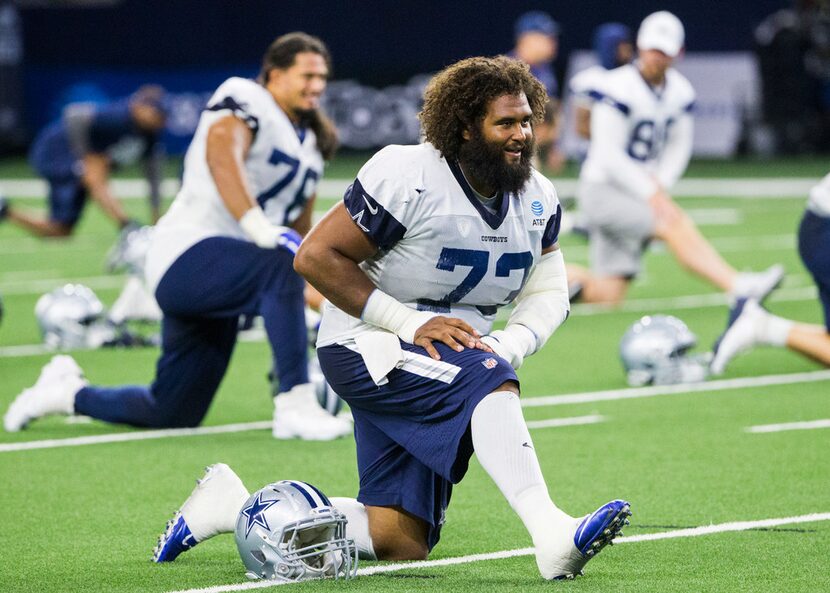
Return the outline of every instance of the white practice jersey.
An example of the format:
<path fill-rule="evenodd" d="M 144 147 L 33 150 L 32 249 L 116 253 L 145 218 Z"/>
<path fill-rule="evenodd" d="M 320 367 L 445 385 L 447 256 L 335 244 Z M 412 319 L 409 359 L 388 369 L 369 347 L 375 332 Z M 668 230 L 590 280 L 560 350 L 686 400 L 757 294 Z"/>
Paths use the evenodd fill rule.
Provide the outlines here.
<path fill-rule="evenodd" d="M 830 174 L 828 174 L 815 186 L 810 190 L 808 204 L 808 208 L 816 214 L 825 217 L 830 217 Z"/>
<path fill-rule="evenodd" d="M 591 116 L 591 145 L 580 175 L 582 181 L 593 183 L 609 183 L 643 199 L 654 193 L 658 183 L 668 191 L 684 172 L 691 154 L 693 125 L 691 114 L 696 94 L 687 79 L 674 69 L 668 69 L 663 87 L 659 89 L 651 87 L 643 78 L 636 64 L 629 64 L 607 72 L 597 83 L 597 88 L 589 91 L 595 98 Z"/>
<path fill-rule="evenodd" d="M 599 91 L 602 87 L 602 81 L 604 77 L 609 71 L 600 65 L 595 65 L 582 70 L 574 75 L 570 80 L 568 86 L 574 104 L 578 106 L 590 109 L 595 101 L 602 97 Z"/>
<path fill-rule="evenodd" d="M 543 250 L 557 241 L 561 211 L 556 193 L 550 181 L 535 170 L 522 193 L 502 196 L 498 211 L 488 210 L 474 194 L 457 164 L 447 162 L 430 143 L 413 146 L 390 146 L 381 150 L 366 163 L 345 195 L 344 202 L 355 223 L 380 249 L 375 256 L 361 264 L 361 268 L 380 289 L 411 307 L 463 319 L 483 334 L 488 334 L 498 308 L 515 300 Z M 348 343 L 356 336 L 372 327 L 327 303 L 318 338 L 318 346 Z"/>
<path fill-rule="evenodd" d="M 185 158 L 182 186 L 172 206 L 158 224 L 147 262 L 147 279 L 153 291 L 169 266 L 186 250 L 205 237 L 224 236 L 249 240 L 222 200 L 208 167 L 206 153 L 208 131 L 213 123 L 228 115 L 234 115 L 248 125 L 254 135 L 244 166 L 249 188 L 271 222 L 276 225 L 289 225 L 300 216 L 309 198 L 315 194 L 317 182 L 323 173 L 324 162 L 311 129 L 298 130 L 266 89 L 253 80 L 234 77 L 224 82 L 212 96 L 202 114 L 196 131 Z"/>

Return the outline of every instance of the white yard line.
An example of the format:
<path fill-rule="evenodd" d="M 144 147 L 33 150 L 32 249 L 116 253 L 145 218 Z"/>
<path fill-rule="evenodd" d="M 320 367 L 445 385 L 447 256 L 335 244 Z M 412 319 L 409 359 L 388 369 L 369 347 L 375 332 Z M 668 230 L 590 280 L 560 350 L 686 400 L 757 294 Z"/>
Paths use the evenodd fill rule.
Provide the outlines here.
<path fill-rule="evenodd" d="M 125 275 L 101 275 L 99 276 L 77 277 L 62 277 L 8 281 L 0 282 L 0 295 L 20 295 L 44 293 L 68 283 L 75 283 L 82 284 L 94 289 L 122 288 L 125 282 Z"/>
<path fill-rule="evenodd" d="M 795 430 L 806 430 L 830 428 L 830 419 L 824 419 L 820 420 L 808 421 L 763 425 L 759 425 L 747 427 L 744 431 L 751 433 L 772 433 Z"/>
<path fill-rule="evenodd" d="M 272 421 L 260 421 L 254 422 L 192 428 L 168 429 L 126 432 L 122 433 L 60 439 L 52 439 L 14 443 L 0 444 L 0 453 L 18 451 L 53 448 L 58 448 L 99 444 L 148 440 L 177 437 L 232 433 L 267 429 L 272 427 Z"/>
<path fill-rule="evenodd" d="M 49 439 L 12 443 L 0 444 L 0 453 L 42 449 L 60 448 L 112 443 L 118 443 L 169 438 L 245 432 L 269 429 L 272 425 L 272 421 L 259 421 L 255 422 L 190 428 L 149 430 L 60 439 Z M 580 416 L 581 417 L 558 418 L 527 422 L 528 428 L 533 429 L 574 426 L 599 423 L 604 421 L 604 417 L 598 415 Z"/>
<path fill-rule="evenodd" d="M 687 309 L 707 307 L 726 307 L 728 303 L 728 296 L 723 293 L 709 293 L 711 294 L 691 295 L 676 297 L 644 298 L 626 300 L 617 308 L 594 304 L 583 304 L 577 303 L 572 306 L 571 315 L 591 315 L 603 313 L 628 312 L 637 312 L 656 313 L 668 310 Z M 815 286 L 806 286 L 797 288 L 784 288 L 776 290 L 767 300 L 771 302 L 789 302 L 813 300 L 817 299 L 817 290 Z"/>
<path fill-rule="evenodd" d="M 727 179 L 721 178 L 687 178 L 680 180 L 671 193 L 676 196 L 711 197 L 738 197 L 756 200 L 762 198 L 791 198 L 805 200 L 810 189 L 820 181 L 816 178 L 760 177 Z M 5 193 L 15 198 L 35 199 L 44 197 L 47 193 L 46 183 L 39 179 L 28 178 L 24 179 L 0 179 L 0 188 Z M 148 184 L 142 179 L 120 179 L 112 181 L 114 192 L 118 197 L 130 199 L 145 199 L 149 192 Z M 324 179 L 318 183 L 318 196 L 325 198 L 341 198 L 352 179 Z M 577 179 L 551 179 L 561 195 L 571 195 L 576 193 L 578 183 Z M 163 196 L 174 196 L 178 190 L 179 181 L 173 177 L 163 180 L 161 191 Z"/>
<path fill-rule="evenodd" d="M 562 418 L 554 418 L 542 420 L 528 421 L 526 422 L 528 429 L 554 428 L 580 425 L 595 424 L 604 422 L 606 418 L 600 415 L 587 415 L 585 416 Z"/>
<path fill-rule="evenodd" d="M 541 407 L 578 404 L 639 398 L 726 390 L 753 387 L 794 384 L 830 380 L 830 370 L 723 380 L 700 383 L 624 389 L 521 398 L 522 407 Z M 63 439 L 56 439 L 0 444 L 0 453 L 25 450 L 50 448 L 177 437 L 239 432 L 264 429 L 270 426 L 270 421 L 181 429 L 141 431 Z M 528 422 L 528 427 L 537 428 L 597 423 L 605 420 L 601 415 L 581 416 Z"/>
<path fill-rule="evenodd" d="M 750 521 L 732 522 L 647 534 L 619 537 L 614 540 L 614 544 L 633 543 L 670 539 L 694 537 L 721 533 L 734 532 L 796 524 L 826 521 L 830 520 L 830 513 L 816 513 L 806 515 Z M 377 565 L 359 569 L 357 575 L 362 576 L 466 564 L 476 562 L 497 560 L 534 555 L 534 548 L 517 549 L 432 560 Z M 290 584 L 285 582 L 255 581 L 242 583 L 181 590 L 170 593 L 227 593 L 266 588 Z"/>
<path fill-rule="evenodd" d="M 521 402 L 523 407 L 540 407 L 588 403 L 670 395 L 676 395 L 770 386 L 830 381 L 830 370 L 817 371 L 719 380 L 698 383 L 632 388 L 536 397 L 522 397 Z"/>

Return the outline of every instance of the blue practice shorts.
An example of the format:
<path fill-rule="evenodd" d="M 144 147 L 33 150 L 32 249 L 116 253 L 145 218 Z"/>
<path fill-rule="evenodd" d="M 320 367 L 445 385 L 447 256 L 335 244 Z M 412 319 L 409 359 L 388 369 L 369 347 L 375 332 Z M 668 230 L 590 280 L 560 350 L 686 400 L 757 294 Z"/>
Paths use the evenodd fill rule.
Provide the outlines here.
<path fill-rule="evenodd" d="M 803 217 L 799 231 L 799 252 L 805 265 L 812 275 L 817 285 L 819 292 L 819 297 L 823 307 L 826 328 L 830 334 L 830 218 L 820 216 L 808 210 Z"/>
<path fill-rule="evenodd" d="M 442 344 L 435 344 L 442 361 L 433 361 L 422 347 L 402 343 L 403 349 L 411 354 L 403 367 L 390 372 L 387 385 L 378 386 L 373 382 L 359 354 L 343 346 L 335 345 L 319 348 L 317 352 L 322 369 L 330 385 L 349 405 L 354 416 L 360 486 L 358 501 L 370 506 L 398 506 L 430 524 L 428 543 L 430 550 L 437 543 L 452 489 L 465 475 L 473 449 L 469 425 L 474 409 L 483 398 L 507 381 L 519 383 L 514 370 L 507 362 L 492 354 L 474 348 L 457 352 Z"/>
<path fill-rule="evenodd" d="M 81 216 L 87 197 L 87 193 L 79 178 L 75 177 L 47 178 L 50 187 L 49 194 L 50 220 L 64 224 L 71 227 L 75 225 Z"/>

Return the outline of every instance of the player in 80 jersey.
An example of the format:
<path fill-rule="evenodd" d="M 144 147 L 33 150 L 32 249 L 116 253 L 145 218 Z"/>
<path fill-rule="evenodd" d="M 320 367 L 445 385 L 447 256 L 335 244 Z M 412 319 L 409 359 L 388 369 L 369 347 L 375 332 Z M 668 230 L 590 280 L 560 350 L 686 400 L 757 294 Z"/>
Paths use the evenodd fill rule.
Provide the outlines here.
<path fill-rule="evenodd" d="M 783 278 L 783 269 L 776 265 L 761 273 L 739 273 L 722 258 L 702 235 L 692 220 L 672 199 L 669 192 L 686 169 L 692 151 L 694 91 L 689 81 L 671 66 L 684 47 L 684 26 L 672 13 L 662 11 L 651 14 L 642 22 L 637 36 L 638 58 L 634 63 L 612 70 L 597 80 L 597 88 L 588 91 L 594 99 L 590 117 L 590 147 L 580 175 L 578 198 L 582 221 L 589 233 L 591 272 L 576 266 L 568 266 L 570 281 L 581 285 L 581 298 L 588 302 L 619 303 L 624 297 L 630 282 L 640 270 L 643 251 L 652 238 L 662 239 L 678 261 L 685 267 L 735 298 L 746 297 L 764 298 Z"/>
<path fill-rule="evenodd" d="M 6 430 L 19 430 L 32 419 L 51 413 L 78 413 L 111 422 L 154 427 L 195 426 L 203 419 L 224 375 L 236 341 L 240 315 L 262 315 L 281 386 L 275 401 L 274 437 L 328 440 L 351 432 L 351 423 L 327 414 L 319 406 L 307 372 L 307 339 L 304 319 L 303 280 L 293 269 L 293 258 L 302 236 L 310 229 L 316 183 L 322 172 L 324 158 L 330 157 L 337 144 L 333 128 L 318 107 L 329 74 L 330 56 L 320 39 L 298 32 L 279 37 L 266 51 L 259 81 L 231 78 L 221 85 L 209 100 L 186 156 L 182 187 L 173 205 L 157 226 L 146 260 L 146 278 L 164 315 L 162 325 L 162 352 L 154 382 L 149 386 L 97 387 L 88 385 L 75 361 L 66 356 L 57 357 L 44 369 L 36 385 L 19 396 L 5 416 Z"/>
<path fill-rule="evenodd" d="M 573 577 L 592 556 L 617 535 L 630 512 L 626 501 L 615 500 L 579 520 L 558 509 L 550 497 L 519 404 L 519 382 L 515 371 L 526 357 L 538 351 L 569 313 L 567 279 L 557 237 L 561 212 L 553 186 L 529 164 L 534 149 L 533 126 L 544 116 L 545 90 L 522 63 L 505 57 L 464 59 L 436 75 L 427 87 L 421 119 L 426 142 L 417 146 L 391 146 L 380 151 L 363 167 L 341 203 L 331 210 L 302 243 L 294 265 L 328 300 L 318 338 L 318 357 L 329 383 L 350 405 L 355 421 L 360 489 L 357 499 L 337 499 L 336 506 L 348 516 L 349 530 L 364 558 L 393 559 L 424 559 L 438 540 L 453 485 L 462 479 L 473 451 L 528 529 L 536 548 L 537 565 L 545 579 Z M 490 331 L 497 309 L 512 302 L 516 305 L 504 330 Z"/>

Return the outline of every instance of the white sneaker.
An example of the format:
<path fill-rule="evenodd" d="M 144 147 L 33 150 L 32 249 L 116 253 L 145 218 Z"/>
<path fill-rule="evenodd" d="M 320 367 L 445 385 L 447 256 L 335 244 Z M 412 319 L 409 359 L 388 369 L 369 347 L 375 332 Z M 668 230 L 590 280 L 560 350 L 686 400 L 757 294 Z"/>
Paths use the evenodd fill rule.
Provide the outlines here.
<path fill-rule="evenodd" d="M 280 393 L 274 397 L 273 436 L 278 439 L 285 439 L 298 438 L 302 440 L 311 440 L 326 441 L 335 439 L 352 433 L 352 423 L 345 419 L 333 416 L 321 408 L 317 400 L 314 384 L 308 383 L 295 386 L 290 391 Z"/>
<path fill-rule="evenodd" d="M 168 522 L 153 551 L 152 560 L 157 563 L 173 561 L 178 555 L 199 543 L 219 534 L 233 532 L 240 510 L 250 495 L 241 480 L 227 464 L 218 463 L 207 467 L 204 476 L 198 480 L 195 488 L 180 508 Z"/>
<path fill-rule="evenodd" d="M 83 378 L 83 372 L 71 356 L 65 355 L 57 355 L 44 366 L 36 383 L 18 395 L 4 415 L 4 429 L 9 432 L 16 432 L 24 428 L 33 420 L 47 415 L 58 414 L 71 415 L 74 411 L 75 394 L 89 383 Z"/>
<path fill-rule="evenodd" d="M 108 315 L 109 320 L 118 325 L 129 320 L 136 320 L 157 322 L 162 320 L 162 313 L 155 299 L 146 286 L 143 280 L 137 276 L 130 276 L 117 300 L 110 309 Z"/>
<path fill-rule="evenodd" d="M 718 375 L 723 374 L 727 365 L 734 357 L 759 343 L 758 331 L 763 322 L 766 312 L 755 299 L 739 299 L 730 312 L 730 316 L 725 330 L 718 339 L 713 347 L 714 353 L 713 359 L 710 367 L 713 374 Z"/>
<path fill-rule="evenodd" d="M 784 278 L 784 269 L 782 265 L 776 264 L 761 272 L 747 272 L 739 273 L 730 296 L 736 301 L 740 299 L 754 299 L 762 303 L 772 291 L 780 285 Z"/>
<path fill-rule="evenodd" d="M 549 542 L 544 546 L 536 545 L 537 565 L 544 579 L 550 580 L 571 579 L 582 574 L 582 568 L 606 546 L 613 543 L 613 539 L 622 534 L 622 528 L 630 523 L 627 518 L 631 516 L 630 505 L 626 500 L 617 499 L 604 504 L 591 514 L 573 520 L 572 527 L 564 534 Z"/>

